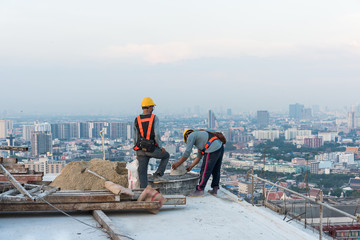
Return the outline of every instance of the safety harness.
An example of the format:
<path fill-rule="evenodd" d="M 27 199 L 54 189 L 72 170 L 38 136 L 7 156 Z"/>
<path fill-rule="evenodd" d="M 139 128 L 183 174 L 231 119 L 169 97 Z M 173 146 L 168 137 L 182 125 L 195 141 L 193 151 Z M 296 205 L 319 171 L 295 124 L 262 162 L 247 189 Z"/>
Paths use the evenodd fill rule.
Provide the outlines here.
<path fill-rule="evenodd" d="M 214 140 L 219 139 L 218 137 L 208 132 L 209 136 L 209 139 L 205 146 L 203 150 L 201 150 L 202 155 L 204 155 L 206 150 L 209 148 L 213 141 L 216 141 Z"/>
<path fill-rule="evenodd" d="M 152 115 L 150 117 L 141 119 L 140 115 L 137 116 L 137 119 L 138 127 L 141 137 L 146 139 L 149 140 L 150 140 L 152 128 L 155 116 L 154 114 L 150 114 Z M 147 133 L 145 138 L 144 134 L 144 129 L 142 123 L 144 123 L 145 122 L 149 122 L 147 129 Z M 139 143 L 135 143 L 137 144 L 132 148 L 136 151 L 142 149 L 138 146 L 136 145 Z M 157 145 L 156 142 L 155 145 Z"/>

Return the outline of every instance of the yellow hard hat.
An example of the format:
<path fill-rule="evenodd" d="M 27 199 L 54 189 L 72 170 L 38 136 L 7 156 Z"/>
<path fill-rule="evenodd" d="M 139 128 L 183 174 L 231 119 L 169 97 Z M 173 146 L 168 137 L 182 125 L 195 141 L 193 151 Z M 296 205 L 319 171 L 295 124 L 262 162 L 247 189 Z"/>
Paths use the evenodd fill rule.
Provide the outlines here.
<path fill-rule="evenodd" d="M 184 142 L 186 143 L 187 141 L 187 137 L 185 137 L 188 132 L 189 132 L 189 135 L 191 132 L 195 132 L 194 131 L 193 129 L 186 129 L 183 133 Z"/>
<path fill-rule="evenodd" d="M 143 107 L 156 106 L 156 105 L 153 100 L 153 99 L 149 97 L 145 97 L 142 101 L 141 103 L 141 107 Z"/>

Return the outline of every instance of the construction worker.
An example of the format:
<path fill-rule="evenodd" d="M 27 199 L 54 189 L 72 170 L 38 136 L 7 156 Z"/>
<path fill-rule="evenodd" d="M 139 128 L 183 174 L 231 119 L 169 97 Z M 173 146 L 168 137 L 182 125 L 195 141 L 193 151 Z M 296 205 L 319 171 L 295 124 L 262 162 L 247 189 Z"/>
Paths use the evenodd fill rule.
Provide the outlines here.
<path fill-rule="evenodd" d="M 138 171 L 139 175 L 140 184 L 140 188 L 146 188 L 148 184 L 148 180 L 147 173 L 148 165 L 150 158 L 161 159 L 159 166 L 155 173 L 153 174 L 154 182 L 161 181 L 165 171 L 170 156 L 168 152 L 162 147 L 162 143 L 160 139 L 159 123 L 159 119 L 153 114 L 154 107 L 156 106 L 153 100 L 149 97 L 146 97 L 142 100 L 141 105 L 143 113 L 138 116 L 135 120 L 133 130 L 134 149 L 136 152 L 136 156 L 139 163 Z"/>
<path fill-rule="evenodd" d="M 213 133 L 201 130 L 199 131 L 195 131 L 192 129 L 186 129 L 183 134 L 184 141 L 186 144 L 186 149 L 183 155 L 180 160 L 176 162 L 172 165 L 172 169 L 175 169 L 186 161 L 189 157 L 192 151 L 193 145 L 198 149 L 198 153 L 196 158 L 191 165 L 187 167 L 187 171 L 189 171 L 200 162 L 200 161 L 203 156 L 203 160 L 200 173 L 200 178 L 199 183 L 196 187 L 196 191 L 188 196 L 195 197 L 200 197 L 204 195 L 204 189 L 211 174 L 212 176 L 212 182 L 211 184 L 212 190 L 208 191 L 211 195 L 216 195 L 219 188 L 220 176 L 220 172 L 224 150 L 223 142 Z"/>

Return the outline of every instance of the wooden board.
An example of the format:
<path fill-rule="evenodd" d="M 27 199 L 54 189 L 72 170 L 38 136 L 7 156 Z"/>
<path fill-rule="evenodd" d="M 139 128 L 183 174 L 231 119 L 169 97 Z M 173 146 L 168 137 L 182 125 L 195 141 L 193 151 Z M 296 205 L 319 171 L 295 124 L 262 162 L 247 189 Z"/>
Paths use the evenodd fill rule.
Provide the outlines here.
<path fill-rule="evenodd" d="M 42 179 L 43 175 L 42 173 L 40 174 L 12 174 L 13 177 L 18 181 L 22 183 L 33 182 L 40 182 Z M 5 182 L 9 181 L 7 177 L 2 174 L 0 174 L 0 182 Z"/>
<path fill-rule="evenodd" d="M 125 237 L 120 237 L 124 235 L 113 223 L 107 216 L 103 211 L 99 210 L 94 210 L 93 212 L 93 216 L 102 227 L 108 231 L 109 231 L 109 235 L 112 240 L 114 240 L 129 239 Z"/>
<path fill-rule="evenodd" d="M 16 159 L 18 158 L 6 158 L 0 157 L 0 163 L 9 164 L 16 164 L 18 160 Z"/>
<path fill-rule="evenodd" d="M 129 201 L 125 202 L 113 202 L 91 203 L 54 203 L 53 205 L 60 209 L 64 211 L 88 211 L 101 209 L 102 210 L 155 210 L 160 208 L 160 202 L 156 201 L 152 202 L 146 202 Z M 35 211 L 58 211 L 46 203 L 29 202 L 27 203 L 0 203 L 0 211 L 5 212 L 12 212 Z"/>
<path fill-rule="evenodd" d="M 28 151 L 29 148 L 27 147 L 23 147 L 7 146 L 0 146 L 0 150 L 5 150 L 20 151 Z"/>

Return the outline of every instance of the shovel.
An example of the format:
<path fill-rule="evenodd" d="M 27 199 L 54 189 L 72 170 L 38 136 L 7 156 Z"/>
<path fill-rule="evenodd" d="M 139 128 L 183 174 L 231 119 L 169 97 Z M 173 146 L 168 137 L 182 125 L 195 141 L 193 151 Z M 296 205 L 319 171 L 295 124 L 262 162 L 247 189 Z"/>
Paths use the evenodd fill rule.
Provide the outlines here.
<path fill-rule="evenodd" d="M 82 172 L 84 172 L 85 171 L 90 173 L 101 179 L 105 180 L 105 188 L 112 192 L 113 193 L 117 195 L 118 195 L 121 193 L 123 193 L 130 196 L 133 196 L 134 194 L 131 189 L 126 188 L 118 184 L 113 183 L 113 182 L 108 180 L 102 176 L 101 176 L 95 172 L 90 170 L 90 169 L 85 168 Z"/>

